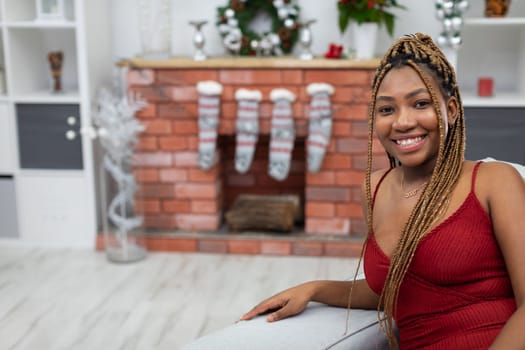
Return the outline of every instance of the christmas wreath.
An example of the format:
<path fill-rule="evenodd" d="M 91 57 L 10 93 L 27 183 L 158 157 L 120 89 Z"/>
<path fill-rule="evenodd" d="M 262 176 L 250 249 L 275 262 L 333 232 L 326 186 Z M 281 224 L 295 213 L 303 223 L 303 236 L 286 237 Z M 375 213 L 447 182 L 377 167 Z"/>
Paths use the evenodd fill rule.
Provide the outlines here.
<path fill-rule="evenodd" d="M 297 21 L 299 14 L 299 7 L 290 0 L 229 0 L 228 6 L 217 8 L 217 25 L 225 46 L 230 53 L 244 55 L 262 55 L 266 56 L 275 55 L 280 55 L 284 53 L 290 53 L 298 38 L 298 33 L 299 25 Z M 272 21 L 271 32 L 263 33 L 262 35 L 258 34 L 249 28 L 250 24 L 261 11 L 271 17 Z"/>

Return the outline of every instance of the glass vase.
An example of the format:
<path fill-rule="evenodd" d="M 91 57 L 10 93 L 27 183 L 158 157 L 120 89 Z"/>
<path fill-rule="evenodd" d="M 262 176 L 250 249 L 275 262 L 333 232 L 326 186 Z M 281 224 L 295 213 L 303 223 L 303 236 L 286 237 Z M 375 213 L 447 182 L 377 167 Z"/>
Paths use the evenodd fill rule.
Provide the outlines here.
<path fill-rule="evenodd" d="M 171 40 L 172 36 L 171 15 L 171 0 L 138 0 L 137 4 L 139 24 L 140 40 L 142 51 L 141 56 L 146 59 L 167 59 L 171 54 Z"/>
<path fill-rule="evenodd" d="M 146 251 L 145 235 L 143 223 L 143 217 L 139 215 L 135 201 L 138 188 L 132 173 L 130 164 L 114 161 L 109 156 L 105 155 L 100 168 L 100 195 L 102 206 L 103 228 L 105 251 L 109 261 L 121 263 L 132 262 L 141 260 L 146 257 Z"/>

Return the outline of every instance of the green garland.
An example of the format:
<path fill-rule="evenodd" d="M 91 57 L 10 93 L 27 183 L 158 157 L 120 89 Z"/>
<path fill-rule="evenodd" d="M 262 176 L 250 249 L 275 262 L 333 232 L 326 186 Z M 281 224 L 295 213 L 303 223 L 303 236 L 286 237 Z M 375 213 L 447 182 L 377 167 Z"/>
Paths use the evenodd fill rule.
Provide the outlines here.
<path fill-rule="evenodd" d="M 256 55 L 257 51 L 257 45 L 261 43 L 267 43 L 272 38 L 272 49 L 268 50 L 263 54 L 279 55 L 281 53 L 290 53 L 298 39 L 298 35 L 299 25 L 297 21 L 299 14 L 299 7 L 290 0 L 228 0 L 228 6 L 217 8 L 217 25 L 221 34 L 225 47 L 232 53 L 237 53 L 245 56 Z M 260 35 L 249 29 L 249 24 L 257 15 L 261 10 L 270 16 L 272 20 L 272 32 Z"/>

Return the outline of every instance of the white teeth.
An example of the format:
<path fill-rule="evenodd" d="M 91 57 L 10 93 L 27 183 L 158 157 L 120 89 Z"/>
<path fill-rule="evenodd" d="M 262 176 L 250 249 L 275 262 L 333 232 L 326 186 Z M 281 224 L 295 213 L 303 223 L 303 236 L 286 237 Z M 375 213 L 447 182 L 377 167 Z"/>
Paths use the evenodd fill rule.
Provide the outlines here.
<path fill-rule="evenodd" d="M 412 138 L 399 140 L 395 140 L 396 144 L 400 145 L 405 146 L 411 145 L 421 141 L 424 138 L 420 136 L 418 137 Z"/>

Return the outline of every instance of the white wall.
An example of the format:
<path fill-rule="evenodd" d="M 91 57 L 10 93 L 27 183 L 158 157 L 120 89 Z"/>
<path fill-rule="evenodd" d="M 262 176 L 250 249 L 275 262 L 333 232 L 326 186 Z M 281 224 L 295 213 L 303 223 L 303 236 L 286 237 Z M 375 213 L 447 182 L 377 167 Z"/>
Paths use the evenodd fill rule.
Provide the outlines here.
<path fill-rule="evenodd" d="M 193 46 L 192 41 L 193 29 L 187 22 L 191 20 L 209 20 L 203 29 L 207 42 L 204 50 L 211 56 L 221 56 L 225 54 L 215 22 L 216 18 L 216 8 L 227 4 L 229 0 L 172 0 L 172 55 L 177 56 L 193 56 Z M 312 51 L 317 56 L 323 55 L 331 42 L 342 44 L 350 43 L 349 32 L 342 36 L 337 28 L 338 16 L 336 8 L 337 0 L 296 0 L 301 9 L 301 19 L 305 20 L 314 18 L 318 21 L 312 25 L 313 38 Z M 115 59 L 134 57 L 141 52 L 139 35 L 137 0 L 112 0 L 113 20 L 113 52 Z M 399 2 L 407 7 L 407 11 L 398 11 L 394 38 L 406 34 L 418 31 L 430 34 L 435 38 L 441 30 L 441 26 L 434 14 L 434 1 L 428 0 L 400 0 Z M 383 53 L 392 41 L 383 29 L 380 35 L 377 49 L 378 53 Z"/>

